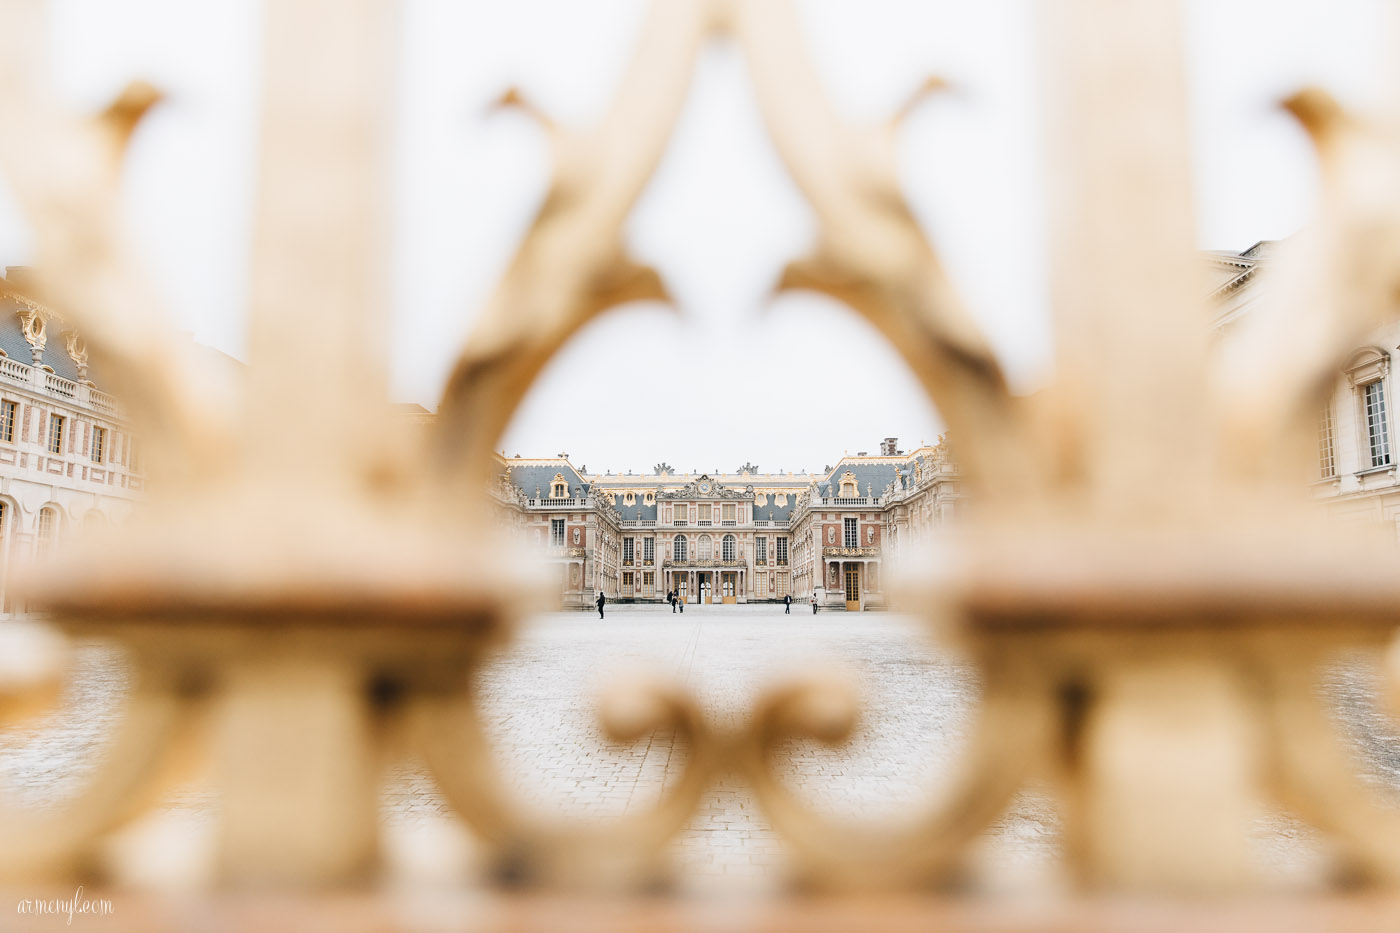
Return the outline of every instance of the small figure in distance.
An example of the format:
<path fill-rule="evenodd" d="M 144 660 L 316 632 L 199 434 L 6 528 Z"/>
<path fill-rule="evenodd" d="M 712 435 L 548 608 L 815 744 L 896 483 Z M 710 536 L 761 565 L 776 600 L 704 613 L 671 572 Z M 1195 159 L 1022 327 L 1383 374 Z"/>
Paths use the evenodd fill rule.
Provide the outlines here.
<path fill-rule="evenodd" d="M 784 598 L 785 614 L 790 614 L 790 608 L 792 599 L 790 594 L 786 594 Z"/>
<path fill-rule="evenodd" d="M 604 594 L 600 591 L 597 598 L 596 603 L 599 613 L 600 619 L 604 619 L 604 611 L 605 599 Z"/>
<path fill-rule="evenodd" d="M 815 593 L 813 593 L 811 600 L 812 611 L 814 615 L 817 613 L 818 607 L 818 602 Z"/>

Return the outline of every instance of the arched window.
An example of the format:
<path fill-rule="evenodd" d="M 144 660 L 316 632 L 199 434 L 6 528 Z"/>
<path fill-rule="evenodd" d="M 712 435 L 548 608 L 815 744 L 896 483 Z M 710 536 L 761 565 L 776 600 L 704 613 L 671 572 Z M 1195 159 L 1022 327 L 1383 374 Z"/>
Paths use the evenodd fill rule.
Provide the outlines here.
<path fill-rule="evenodd" d="M 59 518 L 57 510 L 52 507 L 44 507 L 38 515 L 36 547 L 37 552 L 42 554 L 48 550 L 57 536 L 58 532 Z"/>
<path fill-rule="evenodd" d="M 735 536 L 731 534 L 726 534 L 722 540 L 722 559 L 727 562 L 736 560 L 736 540 Z"/>
<path fill-rule="evenodd" d="M 683 562 L 687 560 L 687 543 L 684 535 L 676 535 L 673 540 L 673 559 L 678 562 Z"/>
<path fill-rule="evenodd" d="M 712 547 L 712 540 L 709 535 L 702 535 L 699 539 L 697 548 L 698 552 L 697 556 L 699 560 L 709 560 L 713 558 Z"/>

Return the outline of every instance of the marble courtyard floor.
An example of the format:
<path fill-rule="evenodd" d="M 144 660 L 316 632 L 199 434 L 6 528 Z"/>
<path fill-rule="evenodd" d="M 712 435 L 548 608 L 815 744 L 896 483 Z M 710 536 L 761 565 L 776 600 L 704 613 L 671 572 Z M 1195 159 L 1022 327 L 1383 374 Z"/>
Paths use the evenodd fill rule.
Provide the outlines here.
<path fill-rule="evenodd" d="M 786 672 L 809 671 L 818 665 L 846 670 L 860 686 L 865 711 L 853 740 L 837 750 L 797 742 L 780 768 L 784 780 L 824 812 L 862 821 L 913 815 L 955 764 L 978 697 L 975 674 L 952 654 L 933 643 L 916 617 L 892 613 L 811 612 L 807 607 L 762 605 L 689 607 L 682 616 L 664 607 L 609 606 L 604 621 L 594 612 L 549 613 L 532 620 L 483 674 L 484 717 L 512 791 L 539 812 L 606 818 L 648 807 L 684 764 L 686 749 L 663 732 L 630 746 L 610 743 L 597 727 L 593 702 L 600 685 L 628 670 L 649 669 L 683 682 L 717 722 L 744 716 L 761 686 Z M 62 708 L 42 719 L 0 732 L 0 791 L 14 804 L 34 808 L 59 808 L 97 764 L 120 711 L 126 675 L 120 655 L 99 645 L 81 646 Z M 781 881 L 785 847 L 742 784 L 727 779 L 711 789 L 687 828 L 672 844 L 673 861 L 683 885 L 763 888 Z M 1059 826 L 1048 789 L 1033 787 L 1024 792 L 979 848 L 972 867 L 1001 887 L 1052 884 L 1058 875 Z M 382 799 L 387 851 L 406 874 L 451 875 L 457 865 L 415 865 L 415 839 L 460 837 L 462 859 L 471 860 L 471 847 L 423 771 L 407 761 L 392 770 Z M 1400 787 L 1400 741 L 1373 709 L 1374 679 L 1357 664 L 1341 666 L 1327 687 L 1373 781 L 1387 788 Z M 1260 813 L 1261 859 L 1284 878 L 1306 872 L 1318 853 L 1309 831 L 1279 814 Z M 178 789 L 152 820 L 212 826 L 219 802 L 207 779 Z"/>

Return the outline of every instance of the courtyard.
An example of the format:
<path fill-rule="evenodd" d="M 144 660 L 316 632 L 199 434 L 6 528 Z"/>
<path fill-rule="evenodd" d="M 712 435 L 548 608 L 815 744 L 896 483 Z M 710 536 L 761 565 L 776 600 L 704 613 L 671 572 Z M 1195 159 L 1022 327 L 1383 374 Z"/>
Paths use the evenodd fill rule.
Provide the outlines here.
<path fill-rule="evenodd" d="M 609 605 L 602 621 L 595 612 L 547 613 L 531 620 L 483 673 L 483 713 L 508 785 L 526 807 L 565 818 L 612 818 L 649 807 L 684 764 L 686 749 L 663 732 L 629 746 L 609 742 L 596 723 L 594 700 L 601 685 L 631 670 L 647 669 L 683 683 L 716 722 L 733 723 L 747 712 L 760 688 L 785 674 L 825 667 L 844 670 L 860 685 L 863 717 L 850 743 L 837 749 L 796 742 L 782 767 L 783 778 L 819 810 L 854 820 L 898 819 L 917 811 L 955 764 L 977 700 L 977 678 L 952 652 L 934 643 L 918 617 L 894 613 L 811 612 L 806 606 L 752 605 L 689 606 L 683 615 L 665 606 Z M 73 675 L 61 708 L 45 718 L 0 733 L 0 789 L 14 803 L 33 808 L 58 808 L 77 791 L 98 760 L 120 712 L 126 673 L 119 655 L 99 645 L 84 645 L 76 654 Z M 670 849 L 678 880 L 684 889 L 765 889 L 781 883 L 786 859 L 783 845 L 742 783 L 726 778 L 709 790 L 702 806 Z M 382 798 L 388 857 L 405 884 L 457 877 L 480 867 L 472 841 L 455 824 L 429 778 L 410 760 L 395 764 Z M 971 867 L 1002 885 L 1033 888 L 1055 883 L 1058 876 L 1059 825 L 1045 788 L 1026 791 L 978 848 Z M 1374 781 L 1397 787 L 1397 742 L 1369 702 L 1375 686 L 1361 664 L 1341 665 L 1327 687 Z M 171 795 L 164 809 L 127 834 L 164 833 L 189 845 L 180 869 L 191 882 L 200 876 L 199 838 L 212 830 L 219 802 L 207 777 L 198 776 Z M 1317 846 L 1301 827 L 1277 813 L 1260 813 L 1258 836 L 1262 861 L 1282 877 L 1304 876 L 1317 856 Z M 143 875 L 139 860 L 123 857 L 130 871 Z"/>

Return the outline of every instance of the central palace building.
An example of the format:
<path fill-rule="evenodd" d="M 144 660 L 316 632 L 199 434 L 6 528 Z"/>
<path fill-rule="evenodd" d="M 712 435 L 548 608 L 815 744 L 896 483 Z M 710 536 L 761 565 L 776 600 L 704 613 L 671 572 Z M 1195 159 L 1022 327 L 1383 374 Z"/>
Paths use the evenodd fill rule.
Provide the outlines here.
<path fill-rule="evenodd" d="M 610 600 L 660 602 L 672 591 L 689 604 L 817 599 L 820 606 L 853 609 L 884 607 L 886 574 L 898 562 L 901 546 L 950 518 L 959 497 L 956 469 L 943 443 L 900 451 L 895 438 L 885 438 L 877 455 L 845 456 L 821 474 L 791 473 L 764 474 L 748 463 L 733 473 L 677 474 L 663 462 L 649 474 L 592 474 L 571 464 L 565 453 L 552 458 L 500 458 L 501 476 L 495 495 L 511 525 L 556 568 L 561 604 L 566 607 L 590 608 L 600 591 Z"/>

